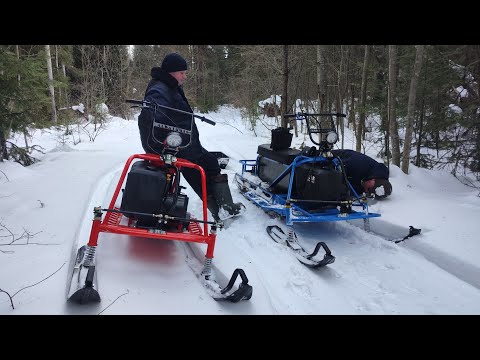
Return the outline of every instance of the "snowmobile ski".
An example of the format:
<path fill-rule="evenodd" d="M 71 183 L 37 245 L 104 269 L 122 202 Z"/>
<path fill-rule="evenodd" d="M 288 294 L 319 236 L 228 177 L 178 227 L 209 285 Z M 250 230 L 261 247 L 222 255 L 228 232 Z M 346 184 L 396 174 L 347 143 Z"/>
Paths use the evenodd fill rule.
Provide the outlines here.
<path fill-rule="evenodd" d="M 375 223 L 371 224 L 369 219 L 363 219 L 363 224 L 354 221 L 349 223 L 367 232 L 375 235 L 380 237 L 389 242 L 392 242 L 397 244 L 402 242 L 406 240 L 411 237 L 422 234 L 422 229 L 410 225 L 408 230 L 408 234 L 404 236 L 404 235 L 407 230 L 404 226 L 397 225 L 381 220 Z"/>
<path fill-rule="evenodd" d="M 317 268 L 325 266 L 334 262 L 335 258 L 328 247 L 324 242 L 318 242 L 314 250 L 310 255 L 305 250 L 299 243 L 296 235 L 291 229 L 288 236 L 278 225 L 273 225 L 271 226 L 267 226 L 266 230 L 270 237 L 276 242 L 282 244 L 286 244 L 294 253 L 297 259 L 303 264 L 312 268 Z M 320 248 L 323 248 L 325 252 L 324 258 L 320 261 L 313 259 L 319 252 Z"/>
<path fill-rule="evenodd" d="M 184 242 L 180 244 L 182 245 L 186 255 L 187 263 L 191 268 L 207 290 L 210 296 L 217 301 L 227 301 L 235 303 L 239 302 L 242 300 L 248 300 L 252 297 L 253 291 L 253 287 L 248 284 L 248 279 L 243 269 L 239 268 L 235 269 L 226 286 L 222 289 L 216 279 L 218 270 L 213 264 L 211 258 L 204 258 L 203 263 L 200 259 L 201 255 L 188 243 Z M 234 285 L 239 275 L 241 279 L 241 282 L 235 290 Z"/>
<path fill-rule="evenodd" d="M 98 290 L 95 268 L 94 262 L 87 261 L 90 257 L 91 249 L 87 249 L 89 247 L 85 245 L 78 249 L 74 267 L 69 289 L 68 300 L 81 304 L 85 304 L 91 302 L 99 302 L 101 299 Z"/>
<path fill-rule="evenodd" d="M 401 239 L 397 240 L 394 240 L 395 243 L 399 243 L 403 241 L 404 241 L 410 237 L 412 237 L 421 233 L 421 229 L 419 228 L 414 228 L 413 226 L 409 226 L 409 232 L 406 236 Z"/>

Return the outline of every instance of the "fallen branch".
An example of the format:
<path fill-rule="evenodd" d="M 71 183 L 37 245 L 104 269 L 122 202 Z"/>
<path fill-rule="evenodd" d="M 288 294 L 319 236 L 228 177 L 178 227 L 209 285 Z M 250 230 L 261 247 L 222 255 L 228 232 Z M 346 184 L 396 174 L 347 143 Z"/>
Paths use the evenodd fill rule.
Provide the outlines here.
<path fill-rule="evenodd" d="M 121 297 L 129 293 L 129 291 L 127 288 L 127 292 L 118 296 L 116 299 L 100 312 L 96 315 L 99 315 L 107 309 Z"/>
<path fill-rule="evenodd" d="M 11 231 L 5 226 L 1 223 L 0 222 L 0 226 L 10 233 L 10 235 L 8 235 L 0 236 L 0 238 L 2 237 L 6 237 L 10 236 L 12 237 L 12 241 L 10 243 L 6 244 L 0 244 L 0 246 L 4 246 L 13 245 L 13 243 L 25 237 L 27 237 L 27 242 L 24 244 L 14 244 L 17 245 L 28 245 L 29 243 L 30 238 L 32 238 L 36 235 L 42 232 L 42 231 L 36 232 L 38 233 L 30 234 L 24 227 L 23 229 L 24 231 L 20 237 L 16 238 L 15 239 L 15 234 Z"/>
<path fill-rule="evenodd" d="M 4 175 L 7 180 L 7 182 L 9 182 L 9 178 L 7 176 L 4 172 L 0 170 L 0 172 Z"/>
<path fill-rule="evenodd" d="M 225 122 L 215 122 L 218 124 L 230 126 L 235 129 L 242 134 L 243 134 L 243 132 L 239 130 L 239 129 L 232 125 Z"/>
<path fill-rule="evenodd" d="M 13 298 L 9 293 L 1 289 L 0 288 L 0 292 L 6 293 L 9 298 L 11 303 L 12 309 L 14 309 Z"/>
<path fill-rule="evenodd" d="M 1 289 L 0 290 L 2 292 L 6 293 L 9 297 L 11 304 L 13 310 L 14 308 L 13 299 L 17 294 L 26 289 L 34 286 L 46 280 L 58 272 L 65 264 L 64 262 L 56 271 L 45 278 L 41 280 L 36 283 L 22 288 L 10 296 L 11 295 L 7 292 Z"/>

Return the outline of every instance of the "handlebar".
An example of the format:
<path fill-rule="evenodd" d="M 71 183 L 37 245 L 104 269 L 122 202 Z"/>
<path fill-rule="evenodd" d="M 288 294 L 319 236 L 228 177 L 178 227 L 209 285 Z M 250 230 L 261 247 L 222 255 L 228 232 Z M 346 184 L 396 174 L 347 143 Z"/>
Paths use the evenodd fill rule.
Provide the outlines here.
<path fill-rule="evenodd" d="M 342 117 L 346 117 L 346 114 L 338 113 L 297 113 L 295 114 L 286 114 L 282 116 L 285 118 L 292 118 L 300 116 L 331 116 Z"/>
<path fill-rule="evenodd" d="M 128 99 L 124 101 L 127 103 L 129 103 L 138 105 L 147 106 L 151 104 L 150 102 L 137 100 L 132 99 Z"/>
<path fill-rule="evenodd" d="M 166 106 L 143 100 L 126 99 L 125 102 L 128 103 L 136 105 L 131 107 L 154 108 L 159 107 L 190 115 L 199 119 L 202 121 L 212 125 L 216 125 L 217 124 L 213 121 L 203 116 L 201 116 L 185 111 Z"/>
<path fill-rule="evenodd" d="M 205 122 L 214 126 L 216 125 L 216 122 L 213 121 L 209 119 L 202 116 L 196 115 L 192 115 L 195 117 L 199 119 L 204 122 Z"/>

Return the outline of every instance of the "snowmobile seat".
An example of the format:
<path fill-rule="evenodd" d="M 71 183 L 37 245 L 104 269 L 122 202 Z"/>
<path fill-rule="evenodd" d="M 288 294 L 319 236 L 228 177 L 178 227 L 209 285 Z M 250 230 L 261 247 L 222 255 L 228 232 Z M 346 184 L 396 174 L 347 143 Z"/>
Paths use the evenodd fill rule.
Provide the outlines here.
<path fill-rule="evenodd" d="M 296 149 L 292 149 L 290 148 L 282 150 L 274 150 L 270 148 L 270 144 L 263 144 L 258 146 L 257 154 L 273 160 L 282 163 L 286 165 L 290 165 L 294 160 L 296 156 L 300 155 L 301 151 Z"/>

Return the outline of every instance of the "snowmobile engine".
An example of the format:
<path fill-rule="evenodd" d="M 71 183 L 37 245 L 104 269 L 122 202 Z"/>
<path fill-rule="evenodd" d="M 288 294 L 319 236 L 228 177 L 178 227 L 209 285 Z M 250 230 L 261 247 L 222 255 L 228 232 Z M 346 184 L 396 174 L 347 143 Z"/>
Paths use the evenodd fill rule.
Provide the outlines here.
<path fill-rule="evenodd" d="M 150 165 L 147 161 L 138 161 L 133 164 L 128 174 L 125 188 L 123 194 L 120 210 L 124 211 L 151 214 L 164 214 L 181 218 L 186 218 L 187 214 L 188 198 L 185 194 L 168 193 L 167 189 L 168 185 L 167 176 L 164 169 Z M 124 213 L 128 218 L 137 220 L 137 226 L 148 227 L 155 227 L 157 221 L 154 217 L 146 215 Z"/>

